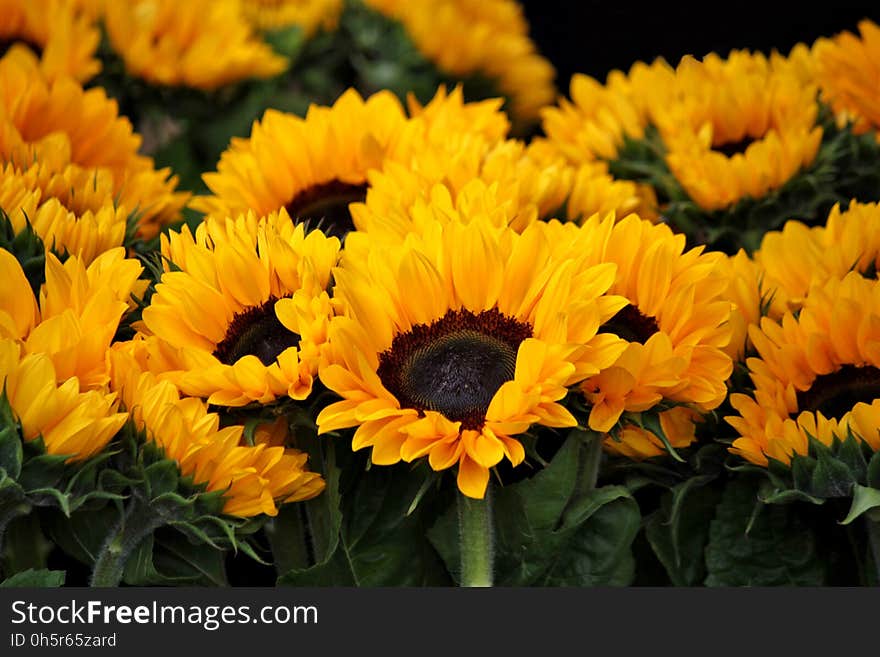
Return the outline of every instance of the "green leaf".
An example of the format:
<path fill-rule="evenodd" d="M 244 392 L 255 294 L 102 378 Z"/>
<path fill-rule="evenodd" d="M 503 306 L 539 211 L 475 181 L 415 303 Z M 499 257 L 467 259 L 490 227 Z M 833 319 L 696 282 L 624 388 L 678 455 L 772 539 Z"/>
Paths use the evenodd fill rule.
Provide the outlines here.
<path fill-rule="evenodd" d="M 709 485 L 716 477 L 703 476 L 690 478 L 663 494 L 660 508 L 647 519 L 645 526 L 646 537 L 658 558 L 663 565 L 673 585 L 678 586 L 695 586 L 701 584 L 706 575 L 704 552 L 709 536 L 709 525 L 720 497 L 719 487 Z"/>
<path fill-rule="evenodd" d="M 228 586 L 225 570 L 225 552 L 200 543 L 193 543 L 176 531 L 168 529 L 160 529 L 142 541 L 134 551 L 126 563 L 123 581 L 127 584 L 137 586 Z"/>
<path fill-rule="evenodd" d="M 794 504 L 763 506 L 758 497 L 758 483 L 750 479 L 743 478 L 730 481 L 725 488 L 709 530 L 709 541 L 706 548 L 707 586 L 821 586 L 826 580 L 825 564 L 817 553 L 816 538 L 810 528 L 798 515 L 798 506 Z"/>
<path fill-rule="evenodd" d="M 0 582 L 0 587 L 6 588 L 29 587 L 54 588 L 60 587 L 64 585 L 66 573 L 62 570 L 45 570 L 47 569 L 35 570 L 31 569 L 16 574 Z"/>
<path fill-rule="evenodd" d="M 873 488 L 863 486 L 856 484 L 853 489 L 853 496 L 852 503 L 845 519 L 841 521 L 841 524 L 847 525 L 863 514 L 880 507 L 880 490 Z"/>
<path fill-rule="evenodd" d="M 835 458 L 830 449 L 816 440 L 811 439 L 811 448 L 817 455 L 817 464 L 812 476 L 810 492 L 814 495 L 821 498 L 840 497 L 848 497 L 856 482 L 853 474 L 845 464 Z"/>
<path fill-rule="evenodd" d="M 179 467 L 175 461 L 169 460 L 162 460 L 147 466 L 144 470 L 144 474 L 148 498 L 154 499 L 166 494 L 176 492 L 180 478 Z"/>

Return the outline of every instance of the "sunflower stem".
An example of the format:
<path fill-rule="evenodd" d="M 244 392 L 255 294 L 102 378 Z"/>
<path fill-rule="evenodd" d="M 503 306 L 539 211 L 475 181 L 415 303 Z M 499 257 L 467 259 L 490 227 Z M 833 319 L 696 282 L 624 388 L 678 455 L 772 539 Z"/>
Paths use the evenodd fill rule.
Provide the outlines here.
<path fill-rule="evenodd" d="M 103 544 L 96 559 L 91 578 L 90 587 L 114 587 L 120 585 L 128 557 L 137 546 L 156 529 L 164 524 L 163 520 L 150 509 L 149 505 L 143 504 L 134 498 Z"/>
<path fill-rule="evenodd" d="M 584 444 L 580 452 L 580 461 L 577 493 L 581 496 L 595 489 L 598 481 L 598 476 L 603 455 L 602 445 L 603 441 L 602 434 L 590 430 L 583 433 Z"/>
<path fill-rule="evenodd" d="M 461 570 L 460 587 L 491 587 L 493 583 L 493 543 L 491 489 L 489 484 L 483 499 L 469 498 L 459 491 L 457 504 L 458 510 L 460 542 Z"/>
<path fill-rule="evenodd" d="M 869 514 L 865 514 L 865 522 L 867 530 L 868 542 L 874 567 L 874 586 L 880 586 L 880 519 L 872 519 Z"/>

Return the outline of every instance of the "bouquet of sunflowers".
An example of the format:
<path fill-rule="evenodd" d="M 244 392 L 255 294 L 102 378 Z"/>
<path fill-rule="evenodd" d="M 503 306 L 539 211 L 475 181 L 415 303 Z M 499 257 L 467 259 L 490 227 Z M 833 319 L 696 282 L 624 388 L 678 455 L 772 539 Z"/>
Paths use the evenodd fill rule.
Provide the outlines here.
<path fill-rule="evenodd" d="M 85 585 L 596 586 L 880 585 L 880 116 L 880 28 L 869 20 L 783 54 L 745 51 L 638 63 L 601 81 L 579 73 L 557 92 L 554 69 L 533 44 L 522 8 L 512 0 L 127 0 L 0 0 L 0 582 L 7 586 Z"/>

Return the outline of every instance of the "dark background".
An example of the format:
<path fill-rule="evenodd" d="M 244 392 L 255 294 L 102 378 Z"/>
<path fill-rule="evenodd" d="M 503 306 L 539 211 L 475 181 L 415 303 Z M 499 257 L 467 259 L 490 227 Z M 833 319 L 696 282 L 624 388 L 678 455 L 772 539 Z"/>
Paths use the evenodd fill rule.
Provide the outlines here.
<path fill-rule="evenodd" d="M 627 70 L 636 61 L 650 61 L 661 55 L 674 66 L 686 53 L 699 57 L 713 51 L 725 56 L 733 48 L 745 48 L 768 53 L 774 48 L 785 54 L 798 42 L 812 43 L 819 36 L 831 36 L 843 30 L 857 32 L 857 22 L 868 17 L 880 24 L 880 2 L 872 6 L 827 1 L 813 4 L 800 3 L 783 6 L 766 3 L 745 3 L 726 0 L 707 0 L 701 3 L 675 5 L 665 2 L 642 5 L 624 2 L 521 0 L 535 40 L 541 53 L 553 63 L 557 70 L 556 82 L 560 92 L 567 93 L 570 76 L 576 72 L 586 73 L 602 81 L 611 69 Z"/>

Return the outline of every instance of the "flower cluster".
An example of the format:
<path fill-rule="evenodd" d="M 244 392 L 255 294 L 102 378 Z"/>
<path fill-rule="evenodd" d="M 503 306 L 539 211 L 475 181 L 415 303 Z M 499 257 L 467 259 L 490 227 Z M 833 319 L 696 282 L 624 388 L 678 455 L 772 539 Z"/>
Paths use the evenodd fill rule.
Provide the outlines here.
<path fill-rule="evenodd" d="M 764 472 L 761 500 L 855 498 L 849 520 L 880 506 L 880 151 L 876 80 L 880 62 L 877 25 L 796 46 L 788 55 L 739 50 L 636 64 L 601 81 L 578 73 L 557 97 L 552 66 L 536 51 L 520 6 L 512 1 L 210 1 L 5 2 L 0 34 L 0 151 L 0 469 L 33 511 L 50 487 L 75 536 L 77 510 L 122 515 L 90 553 L 94 584 L 165 582 L 155 565 L 145 575 L 126 560 L 159 553 L 177 530 L 194 545 L 270 552 L 294 583 L 316 565 L 330 573 L 338 544 L 346 543 L 348 569 L 356 568 L 368 521 L 399 502 L 368 497 L 384 471 L 409 498 L 376 533 L 381 555 L 406 532 L 444 532 L 443 505 L 488 503 L 495 489 L 518 525 L 498 533 L 524 554 L 532 582 L 567 582 L 537 556 L 562 536 L 589 535 L 596 513 L 616 514 L 622 552 L 630 547 L 637 492 L 654 484 L 674 492 L 655 511 L 679 523 L 688 489 Z M 37 491 L 24 474 L 50 456 L 63 464 L 63 474 Z M 655 514 L 644 530 L 664 567 L 671 567 Z M 308 543 L 306 562 L 278 555 L 293 532 Z M 399 77 L 381 81 L 378 64 L 395 54 Z M 451 556 L 467 580 L 467 554 Z"/>

